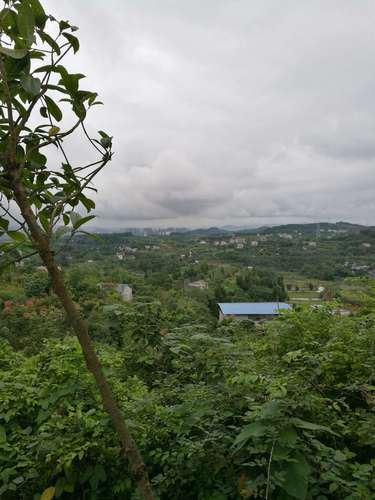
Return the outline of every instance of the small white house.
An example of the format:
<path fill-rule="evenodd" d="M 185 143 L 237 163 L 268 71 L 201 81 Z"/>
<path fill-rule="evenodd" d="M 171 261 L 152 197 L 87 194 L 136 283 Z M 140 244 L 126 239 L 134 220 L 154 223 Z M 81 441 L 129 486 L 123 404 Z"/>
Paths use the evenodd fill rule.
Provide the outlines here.
<path fill-rule="evenodd" d="M 188 285 L 188 287 L 202 289 L 200 290 L 206 289 L 208 288 L 208 284 L 206 281 L 202 280 L 196 280 L 198 281 L 190 282 Z"/>
<path fill-rule="evenodd" d="M 127 284 L 117 284 L 115 288 L 118 293 L 119 293 L 121 297 L 124 302 L 128 302 L 132 300 L 132 288 Z"/>

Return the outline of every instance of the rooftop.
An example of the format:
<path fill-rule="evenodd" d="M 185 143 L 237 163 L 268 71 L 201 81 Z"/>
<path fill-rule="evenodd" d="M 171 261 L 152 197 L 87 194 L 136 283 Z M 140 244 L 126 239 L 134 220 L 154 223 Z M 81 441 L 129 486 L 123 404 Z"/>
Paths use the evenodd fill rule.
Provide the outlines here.
<path fill-rule="evenodd" d="M 280 310 L 291 310 L 292 306 L 289 304 L 281 302 L 248 302 L 246 303 L 218 303 L 219 307 L 224 315 L 274 315 L 279 314 Z"/>

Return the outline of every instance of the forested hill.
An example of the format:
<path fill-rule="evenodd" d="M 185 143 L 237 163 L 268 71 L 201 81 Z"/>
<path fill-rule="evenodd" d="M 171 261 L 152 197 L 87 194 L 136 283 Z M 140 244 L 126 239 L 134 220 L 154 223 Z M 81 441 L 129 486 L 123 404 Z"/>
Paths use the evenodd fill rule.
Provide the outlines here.
<path fill-rule="evenodd" d="M 306 235 L 315 235 L 327 232 L 338 232 L 342 234 L 356 234 L 367 229 L 374 229 L 367 226 L 345 222 L 330 223 L 324 222 L 317 222 L 319 223 L 297 224 L 289 224 L 264 228 L 260 231 L 267 234 L 280 233 L 300 233 Z"/>
<path fill-rule="evenodd" d="M 230 226 L 187 229 L 188 228 L 181 228 L 177 229 L 173 228 L 158 229 L 144 228 L 129 228 L 122 230 L 103 231 L 94 228 L 94 232 L 105 234 L 131 234 L 135 236 L 149 236 L 176 235 L 197 236 L 221 236 L 233 234 L 261 234 L 292 233 L 306 235 L 315 235 L 318 233 L 323 234 L 326 232 L 338 232 L 351 234 L 355 234 L 364 231 L 375 231 L 375 227 L 368 226 L 346 222 L 338 222 L 334 223 L 324 222 L 319 222 L 315 223 L 291 224 L 266 226 L 244 227 L 232 225 Z"/>

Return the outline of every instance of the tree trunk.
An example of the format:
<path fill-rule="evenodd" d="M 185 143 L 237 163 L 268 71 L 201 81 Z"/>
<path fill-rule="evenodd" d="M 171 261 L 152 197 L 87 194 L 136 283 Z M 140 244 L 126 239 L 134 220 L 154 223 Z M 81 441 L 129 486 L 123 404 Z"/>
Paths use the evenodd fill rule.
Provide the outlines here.
<path fill-rule="evenodd" d="M 56 264 L 53 253 L 50 248 L 50 241 L 39 225 L 29 203 L 25 189 L 21 179 L 18 167 L 9 170 L 9 175 L 16 202 L 28 227 L 34 244 L 43 262 L 47 268 L 53 288 L 65 311 L 68 319 L 80 343 L 87 367 L 94 377 L 102 399 L 103 405 L 110 417 L 120 439 L 124 453 L 128 460 L 132 476 L 138 487 L 143 500 L 153 500 L 154 497 L 146 468 L 138 448 L 131 436 L 129 430 L 113 395 L 110 387 L 104 375 L 101 364 L 97 356 L 88 333 L 88 327 L 73 301 Z"/>

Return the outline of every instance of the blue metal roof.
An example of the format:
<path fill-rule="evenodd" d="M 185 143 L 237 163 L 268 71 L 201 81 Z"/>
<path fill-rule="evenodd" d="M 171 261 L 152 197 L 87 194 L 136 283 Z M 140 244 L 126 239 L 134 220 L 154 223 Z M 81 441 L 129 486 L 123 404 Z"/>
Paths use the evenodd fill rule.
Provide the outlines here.
<path fill-rule="evenodd" d="M 292 309 L 292 306 L 290 304 L 279 302 L 249 302 L 247 303 L 220 303 L 218 304 L 221 310 L 224 315 L 272 315 L 279 314 L 279 309 L 288 310 Z"/>

